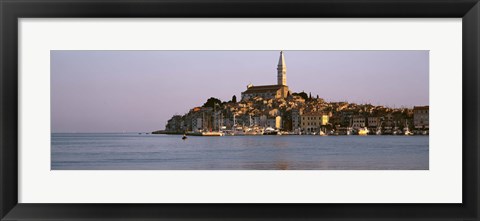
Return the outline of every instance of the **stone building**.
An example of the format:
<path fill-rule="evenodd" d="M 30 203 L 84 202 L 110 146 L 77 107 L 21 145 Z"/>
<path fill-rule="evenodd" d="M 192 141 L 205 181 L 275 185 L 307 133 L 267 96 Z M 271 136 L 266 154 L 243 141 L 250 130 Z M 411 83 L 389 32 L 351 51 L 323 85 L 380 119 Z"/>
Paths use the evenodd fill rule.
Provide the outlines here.
<path fill-rule="evenodd" d="M 353 117 L 352 120 L 352 128 L 357 129 L 366 127 L 366 121 L 365 117 L 359 116 L 355 117 Z"/>
<path fill-rule="evenodd" d="M 414 128 L 417 130 L 428 130 L 429 128 L 429 106 L 415 106 L 413 110 L 414 120 Z"/>
<path fill-rule="evenodd" d="M 292 113 L 292 130 L 297 130 L 301 128 L 301 113 L 302 113 L 301 111 L 297 109 L 293 109 L 291 113 Z"/>
<path fill-rule="evenodd" d="M 279 116 L 277 116 L 272 118 L 267 118 L 267 119 L 266 123 L 267 122 L 266 126 L 269 127 L 277 129 L 281 129 L 282 127 L 281 122 L 282 118 Z"/>
<path fill-rule="evenodd" d="M 286 98 L 289 93 L 289 89 L 287 85 L 286 76 L 286 66 L 283 51 L 281 51 L 279 61 L 277 68 L 277 85 L 269 85 L 255 86 L 251 84 L 247 85 L 247 90 L 241 93 L 242 100 L 248 100 L 254 97 L 261 97 L 266 99 L 281 98 Z"/>
<path fill-rule="evenodd" d="M 381 122 L 379 117 L 368 117 L 367 120 L 367 124 L 369 128 L 376 128 L 381 126 Z"/>
<path fill-rule="evenodd" d="M 321 112 L 307 112 L 302 114 L 301 117 L 301 125 L 302 131 L 308 133 L 319 132 L 322 125 L 323 126 L 324 126 L 328 124 L 329 119 L 328 115 L 324 114 Z"/>

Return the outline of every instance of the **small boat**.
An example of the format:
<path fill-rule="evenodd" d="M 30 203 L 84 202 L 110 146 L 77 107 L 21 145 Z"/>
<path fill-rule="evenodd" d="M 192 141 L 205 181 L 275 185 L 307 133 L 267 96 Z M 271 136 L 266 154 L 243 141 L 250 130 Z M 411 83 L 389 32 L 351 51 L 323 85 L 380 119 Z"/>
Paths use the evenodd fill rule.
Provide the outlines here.
<path fill-rule="evenodd" d="M 404 135 L 409 136 L 414 134 L 408 129 L 408 128 L 404 131 Z"/>
<path fill-rule="evenodd" d="M 278 131 L 270 127 L 268 127 L 264 130 L 263 135 L 278 135 Z"/>
<path fill-rule="evenodd" d="M 186 134 L 184 134 L 182 138 L 182 140 L 186 140 L 187 138 Z"/>
<path fill-rule="evenodd" d="M 353 128 L 349 127 L 347 127 L 346 130 L 346 135 L 353 135 L 354 133 L 354 132 Z"/>
<path fill-rule="evenodd" d="M 413 135 L 413 133 L 409 130 L 408 126 L 408 122 L 406 122 L 404 129 L 404 135 L 411 136 L 409 135 Z"/>
<path fill-rule="evenodd" d="M 202 132 L 202 136 L 221 136 L 225 135 L 221 132 L 212 131 L 210 132 Z"/>
<path fill-rule="evenodd" d="M 369 132 L 368 128 L 366 127 L 362 128 L 360 128 L 358 132 L 358 135 L 367 135 Z"/>

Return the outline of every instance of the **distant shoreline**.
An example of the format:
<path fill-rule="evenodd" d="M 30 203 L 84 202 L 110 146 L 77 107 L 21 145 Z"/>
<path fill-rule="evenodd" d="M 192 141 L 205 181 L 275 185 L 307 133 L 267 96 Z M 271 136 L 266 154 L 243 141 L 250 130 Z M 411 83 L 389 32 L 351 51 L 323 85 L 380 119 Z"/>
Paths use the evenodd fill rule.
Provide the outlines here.
<path fill-rule="evenodd" d="M 53 132 L 50 134 L 132 134 L 139 135 L 137 134 L 146 135 L 151 134 L 156 135 L 160 134 L 161 135 L 183 135 L 186 133 L 177 132 L 155 131 L 153 132 Z M 359 137 L 366 136 L 419 136 L 429 136 L 429 134 L 422 134 L 408 135 L 398 134 L 396 135 L 392 134 L 388 134 L 374 135 L 376 134 L 360 135 L 355 134 L 347 135 L 342 134 L 334 135 L 321 135 L 315 134 L 317 135 L 309 134 L 284 134 L 280 135 L 275 135 L 278 136 L 361 136 Z M 271 136 L 269 135 L 227 135 L 230 136 Z M 198 135 L 196 136 L 200 136 L 202 135 Z M 190 135 L 193 136 L 195 135 Z"/>

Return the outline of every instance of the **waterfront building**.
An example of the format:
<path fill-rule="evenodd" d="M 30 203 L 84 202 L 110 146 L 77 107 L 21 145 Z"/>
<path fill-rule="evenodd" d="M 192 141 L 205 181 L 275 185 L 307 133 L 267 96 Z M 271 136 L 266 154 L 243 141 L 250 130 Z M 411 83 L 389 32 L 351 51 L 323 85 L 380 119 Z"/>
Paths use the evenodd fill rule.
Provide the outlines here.
<path fill-rule="evenodd" d="M 301 111 L 297 109 L 292 109 L 292 128 L 293 130 L 297 130 L 301 128 Z"/>
<path fill-rule="evenodd" d="M 301 115 L 301 125 L 302 131 L 308 133 L 319 132 L 321 127 L 327 125 L 329 119 L 328 115 L 324 114 L 321 112 L 306 112 Z"/>
<path fill-rule="evenodd" d="M 261 125 L 260 121 L 260 117 L 259 116 L 256 116 L 252 117 L 253 121 L 253 125 L 256 126 L 260 126 Z"/>
<path fill-rule="evenodd" d="M 363 128 L 366 126 L 366 121 L 365 117 L 359 116 L 357 116 L 352 118 L 352 128 L 356 129 Z"/>
<path fill-rule="evenodd" d="M 203 119 L 199 117 L 197 118 L 193 118 L 192 121 L 192 131 L 197 131 L 202 130 L 203 126 L 203 121 L 202 123 Z"/>
<path fill-rule="evenodd" d="M 380 126 L 381 122 L 379 117 L 368 117 L 367 120 L 367 124 L 369 128 L 375 128 Z"/>
<path fill-rule="evenodd" d="M 283 127 L 282 123 L 282 119 L 281 116 L 276 116 L 275 119 L 275 128 L 280 129 L 284 128 Z"/>
<path fill-rule="evenodd" d="M 330 116 L 326 114 L 323 114 L 321 120 L 321 125 L 324 126 L 328 124 L 329 122 L 329 120 Z"/>
<path fill-rule="evenodd" d="M 266 122 L 268 124 L 265 126 L 270 127 L 277 129 L 281 129 L 282 128 L 281 121 L 281 116 L 277 116 L 273 118 L 268 118 Z"/>
<path fill-rule="evenodd" d="M 348 111 L 345 111 L 340 113 L 340 117 L 339 121 L 341 126 L 344 127 L 351 127 L 351 122 L 354 114 L 353 113 Z"/>
<path fill-rule="evenodd" d="M 247 90 L 241 93 L 242 100 L 248 100 L 255 97 L 260 97 L 266 99 L 271 99 L 275 98 L 277 99 L 282 98 L 286 98 L 289 93 L 289 89 L 287 85 L 286 76 L 286 69 L 287 71 L 284 55 L 282 50 L 280 54 L 279 62 L 277 66 L 277 85 L 269 85 L 255 86 L 251 84 L 247 85 Z"/>
<path fill-rule="evenodd" d="M 414 128 L 417 130 L 428 130 L 429 128 L 429 106 L 414 106 L 413 112 L 414 120 Z"/>
<path fill-rule="evenodd" d="M 382 133 L 385 134 L 392 134 L 395 126 L 396 125 L 394 121 L 393 115 L 392 113 L 388 113 L 383 117 L 382 126 Z"/>
<path fill-rule="evenodd" d="M 260 126 L 264 126 L 267 125 L 267 116 L 265 115 L 261 115 L 259 118 L 259 124 Z"/>

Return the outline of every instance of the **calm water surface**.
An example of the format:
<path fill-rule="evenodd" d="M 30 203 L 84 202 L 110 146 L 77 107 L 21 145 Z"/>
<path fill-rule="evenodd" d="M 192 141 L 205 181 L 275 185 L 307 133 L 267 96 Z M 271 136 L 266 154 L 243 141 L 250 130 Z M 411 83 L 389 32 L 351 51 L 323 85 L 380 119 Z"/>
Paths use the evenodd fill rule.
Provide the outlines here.
<path fill-rule="evenodd" d="M 213 137 L 197 137 L 191 136 L 185 141 L 178 135 L 100 134 L 52 134 L 51 169 L 56 170 L 277 170 L 289 169 L 294 170 L 429 170 L 429 136 L 272 136 L 235 136 Z"/>

